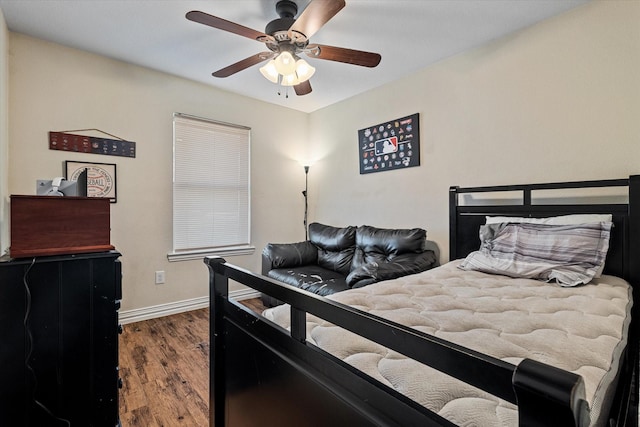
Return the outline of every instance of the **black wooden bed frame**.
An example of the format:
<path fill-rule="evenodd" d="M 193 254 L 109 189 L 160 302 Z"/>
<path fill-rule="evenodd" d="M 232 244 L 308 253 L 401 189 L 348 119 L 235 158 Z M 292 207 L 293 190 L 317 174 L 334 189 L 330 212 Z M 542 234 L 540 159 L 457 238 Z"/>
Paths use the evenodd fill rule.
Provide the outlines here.
<path fill-rule="evenodd" d="M 223 426 L 451 426 L 450 422 L 306 341 L 306 313 L 310 313 L 518 405 L 519 426 L 571 426 L 583 424 L 589 410 L 584 400 L 583 382 L 581 376 L 527 359 L 516 366 L 290 286 L 229 264 L 219 257 L 207 257 L 204 261 L 210 269 L 211 322 L 210 337 L 210 426 Z M 546 217 L 574 213 L 612 213 L 614 222 L 605 273 L 623 277 L 634 286 L 640 286 L 640 174 L 627 179 L 469 188 L 450 187 L 450 260 L 461 258 L 479 247 L 478 229 L 487 215 Z M 617 426 L 637 426 L 637 406 L 638 385 L 634 379 L 638 362 L 638 337 L 637 306 L 640 299 L 634 291 L 635 301 L 629 341 L 610 418 L 614 419 Z M 290 333 L 228 297 L 229 280 L 241 283 L 291 305 L 291 329 Z M 532 191 L 591 187 L 628 187 L 628 203 L 605 203 L 533 204 Z M 519 204 L 461 205 L 460 195 L 514 191 L 523 194 Z"/>

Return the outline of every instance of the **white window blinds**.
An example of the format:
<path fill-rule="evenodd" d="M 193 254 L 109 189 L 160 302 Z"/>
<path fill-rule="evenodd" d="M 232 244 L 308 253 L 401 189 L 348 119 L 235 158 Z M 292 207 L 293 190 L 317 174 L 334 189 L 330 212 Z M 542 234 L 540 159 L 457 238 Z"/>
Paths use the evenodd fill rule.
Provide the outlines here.
<path fill-rule="evenodd" d="M 203 253 L 230 254 L 249 253 L 250 243 L 250 128 L 224 124 L 180 114 L 175 114 L 174 120 L 173 222 L 173 255 L 178 257 L 187 253 L 194 254 L 193 258 L 200 257 Z"/>

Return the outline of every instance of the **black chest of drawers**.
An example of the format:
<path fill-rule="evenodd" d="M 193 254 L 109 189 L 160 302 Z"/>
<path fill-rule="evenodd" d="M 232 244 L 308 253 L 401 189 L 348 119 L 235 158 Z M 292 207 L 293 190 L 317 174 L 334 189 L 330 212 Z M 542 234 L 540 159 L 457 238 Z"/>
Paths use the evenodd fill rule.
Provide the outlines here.
<path fill-rule="evenodd" d="M 49 426 L 119 426 L 118 407 L 118 388 L 120 379 L 118 373 L 118 313 L 121 297 L 121 266 L 118 251 L 30 258 L 0 262 L 0 425 L 36 427 Z"/>

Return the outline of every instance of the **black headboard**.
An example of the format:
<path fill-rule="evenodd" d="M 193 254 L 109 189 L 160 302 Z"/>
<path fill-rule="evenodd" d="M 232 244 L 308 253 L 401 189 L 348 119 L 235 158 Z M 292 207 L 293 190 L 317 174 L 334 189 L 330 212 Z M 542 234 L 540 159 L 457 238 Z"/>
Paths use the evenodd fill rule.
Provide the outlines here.
<path fill-rule="evenodd" d="M 450 260 L 463 258 L 480 247 L 479 227 L 485 223 L 485 216 L 506 216 L 545 217 L 580 213 L 585 214 L 612 214 L 614 223 L 604 273 L 622 277 L 634 285 L 640 285 L 640 175 L 634 175 L 626 179 L 571 182 L 460 188 L 451 186 L 449 199 L 450 219 Z M 542 204 L 532 203 L 532 192 L 539 190 L 565 190 L 608 187 L 624 187 L 628 189 L 628 201 L 618 203 L 604 197 L 601 204 L 598 197 L 588 199 L 587 203 L 577 203 L 571 199 L 570 204 Z M 510 195 L 514 192 L 521 194 L 517 202 L 501 199 L 485 202 L 480 205 L 462 203 L 461 196 L 477 193 L 501 193 Z M 569 198 L 563 195 L 563 199 Z"/>

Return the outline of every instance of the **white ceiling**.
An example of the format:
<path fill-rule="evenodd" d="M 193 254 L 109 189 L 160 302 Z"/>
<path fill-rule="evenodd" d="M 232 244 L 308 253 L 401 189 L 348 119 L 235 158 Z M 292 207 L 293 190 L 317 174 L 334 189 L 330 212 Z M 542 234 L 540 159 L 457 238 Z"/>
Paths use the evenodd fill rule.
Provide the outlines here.
<path fill-rule="evenodd" d="M 298 97 L 291 89 L 288 98 L 278 94 L 278 86 L 266 80 L 255 65 L 228 78 L 215 78 L 210 73 L 247 57 L 266 50 L 262 43 L 187 20 L 184 15 L 191 10 L 199 10 L 262 32 L 266 24 L 277 17 L 273 0 L 1 0 L 0 7 L 10 30 L 194 80 L 225 90 L 305 112 L 311 112 L 413 73 L 438 61 L 554 16 L 585 3 L 589 0 L 347 0 L 346 6 L 311 38 L 311 42 L 380 53 L 383 58 L 379 66 L 373 69 L 323 60 L 306 58 L 317 70 L 311 81 L 313 93 Z M 296 0 L 301 12 L 310 0 Z"/>

